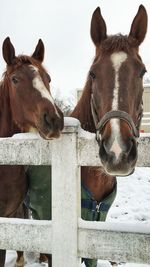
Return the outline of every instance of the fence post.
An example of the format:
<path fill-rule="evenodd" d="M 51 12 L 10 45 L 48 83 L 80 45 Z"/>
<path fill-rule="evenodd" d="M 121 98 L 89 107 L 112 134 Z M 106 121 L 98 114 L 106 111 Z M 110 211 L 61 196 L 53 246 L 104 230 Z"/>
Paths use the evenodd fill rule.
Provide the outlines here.
<path fill-rule="evenodd" d="M 79 185 L 79 181 L 78 176 L 79 172 L 77 160 L 77 141 L 78 121 L 74 119 L 71 123 L 72 126 L 65 127 L 64 131 L 60 139 L 52 141 L 52 234 L 53 238 L 52 251 L 52 257 L 53 267 L 63 266 L 68 267 L 78 267 L 80 263 L 80 260 L 77 255 L 78 248 L 77 245 L 78 242 L 77 237 L 77 225 L 80 202 L 78 196 Z"/>

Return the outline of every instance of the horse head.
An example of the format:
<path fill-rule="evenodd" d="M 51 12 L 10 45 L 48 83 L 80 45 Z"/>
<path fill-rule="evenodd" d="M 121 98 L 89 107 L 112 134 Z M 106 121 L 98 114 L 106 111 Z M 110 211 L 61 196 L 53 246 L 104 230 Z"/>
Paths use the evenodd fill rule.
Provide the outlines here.
<path fill-rule="evenodd" d="M 128 175 L 133 172 L 137 159 L 137 138 L 139 135 L 139 129 L 143 110 L 142 105 L 142 98 L 143 88 L 142 79 L 146 69 L 139 54 L 139 46 L 144 40 L 147 28 L 147 14 L 145 8 L 141 5 L 132 23 L 130 31 L 128 36 L 120 35 L 122 34 L 107 36 L 107 29 L 106 24 L 102 16 L 99 8 L 97 8 L 93 14 L 91 22 L 91 37 L 96 48 L 96 53 L 94 61 L 89 72 L 89 81 L 91 88 L 91 108 L 93 119 L 95 124 L 97 140 L 99 144 L 99 154 L 104 168 L 107 173 L 113 175 Z"/>
<path fill-rule="evenodd" d="M 56 105 L 50 91 L 50 83 L 51 79 L 49 75 L 45 69 L 42 64 L 44 57 L 44 45 L 41 39 L 39 41 L 32 56 L 27 56 L 23 55 L 17 56 L 15 54 L 15 49 L 11 42 L 9 37 L 4 40 L 3 47 L 3 57 L 7 65 L 6 71 L 4 77 L 3 82 L 9 91 L 9 98 L 13 120 L 22 132 L 32 131 L 34 130 L 39 132 L 42 137 L 46 139 L 50 139 L 54 137 L 59 137 L 61 131 L 62 131 L 64 122 L 63 121 L 63 115 L 59 108 Z"/>

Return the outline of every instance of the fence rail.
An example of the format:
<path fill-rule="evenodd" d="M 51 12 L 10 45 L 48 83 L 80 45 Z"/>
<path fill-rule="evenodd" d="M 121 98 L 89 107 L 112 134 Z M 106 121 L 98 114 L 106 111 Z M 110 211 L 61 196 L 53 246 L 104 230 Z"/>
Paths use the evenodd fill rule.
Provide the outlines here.
<path fill-rule="evenodd" d="M 0 139 L 0 164 L 47 165 L 52 163 L 52 221 L 41 221 L 0 218 L 0 248 L 42 252 L 53 254 L 53 267 L 63 266 L 68 267 L 76 267 L 80 266 L 80 257 L 100 258 L 114 261 L 124 261 L 144 263 L 150 263 L 150 227 L 142 227 L 142 223 L 134 225 L 113 224 L 93 222 L 86 222 L 80 219 L 80 166 L 96 166 L 101 164 L 98 155 L 98 148 L 93 135 L 82 134 L 79 128 L 78 121 L 74 119 L 68 119 L 63 134 L 58 140 L 48 141 L 41 139 L 19 139 L 19 135 L 16 135 L 15 139 L 11 138 L 6 138 Z M 139 145 L 139 155 L 138 166 L 150 166 L 150 159 L 149 155 L 150 147 L 150 137 L 141 137 Z"/>
<path fill-rule="evenodd" d="M 15 135 L 15 138 L 0 138 L 0 164 L 18 165 L 22 164 L 23 165 L 50 165 L 52 162 L 52 147 L 53 143 L 58 142 L 58 140 L 48 141 L 44 140 L 37 135 L 33 135 L 33 139 L 30 134 L 21 134 L 22 139 L 20 139 L 20 134 L 17 135 Z M 95 140 L 95 135 L 87 133 L 87 137 L 85 131 L 80 131 L 77 137 L 77 142 L 78 166 L 97 166 L 101 165 L 97 143 Z M 150 136 L 139 137 L 138 154 L 138 158 L 137 167 L 150 167 Z M 70 135 L 68 132 L 64 132 L 64 135 L 68 133 L 68 137 Z M 61 142 L 62 138 L 59 138 L 60 142 Z M 60 151 L 59 147 L 57 151 Z M 68 125 L 67 128 L 68 131 Z"/>

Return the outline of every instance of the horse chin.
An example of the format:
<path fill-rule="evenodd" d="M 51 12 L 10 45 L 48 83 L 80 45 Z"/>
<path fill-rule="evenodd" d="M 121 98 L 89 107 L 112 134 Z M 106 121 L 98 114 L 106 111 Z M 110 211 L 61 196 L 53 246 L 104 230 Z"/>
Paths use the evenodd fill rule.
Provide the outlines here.
<path fill-rule="evenodd" d="M 124 167 L 121 168 L 120 166 L 120 168 L 109 166 L 109 164 L 107 164 L 103 165 L 103 166 L 105 173 L 111 176 L 121 176 L 123 177 L 128 176 L 134 173 L 135 169 L 134 167 L 132 168 L 131 166 L 127 168 L 126 166 L 126 168 Z"/>
<path fill-rule="evenodd" d="M 30 126 L 28 130 L 28 132 L 33 133 L 38 133 L 38 129 L 32 126 Z"/>
<path fill-rule="evenodd" d="M 48 132 L 44 132 L 40 130 L 39 129 L 39 133 L 42 138 L 46 140 L 52 140 L 60 137 L 61 132 L 59 131 L 54 132 L 50 132 L 46 133 Z"/>

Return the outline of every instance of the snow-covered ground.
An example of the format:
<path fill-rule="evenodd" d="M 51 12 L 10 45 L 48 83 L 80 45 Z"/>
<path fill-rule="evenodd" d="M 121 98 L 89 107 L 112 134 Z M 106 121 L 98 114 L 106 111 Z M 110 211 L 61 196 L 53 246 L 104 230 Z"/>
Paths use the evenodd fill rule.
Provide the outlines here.
<path fill-rule="evenodd" d="M 140 222 L 144 225 L 150 225 L 150 168 L 137 168 L 134 174 L 130 176 L 126 177 L 118 177 L 118 191 L 116 199 L 107 217 L 107 221 L 118 222 L 136 223 Z M 39 264 L 37 261 L 37 255 L 33 255 L 33 253 L 27 253 L 26 258 L 27 262 L 26 267 L 39 267 L 46 266 L 46 264 Z M 8 251 L 7 256 L 6 267 L 13 267 L 15 262 L 16 253 L 12 251 Z M 120 264 L 119 267 L 150 267 L 150 265 L 141 265 L 128 263 L 126 264 Z M 110 267 L 110 263 L 106 261 L 99 261 L 97 267 Z M 84 264 L 81 266 L 84 267 Z M 61 266 L 64 267 L 66 266 Z"/>

